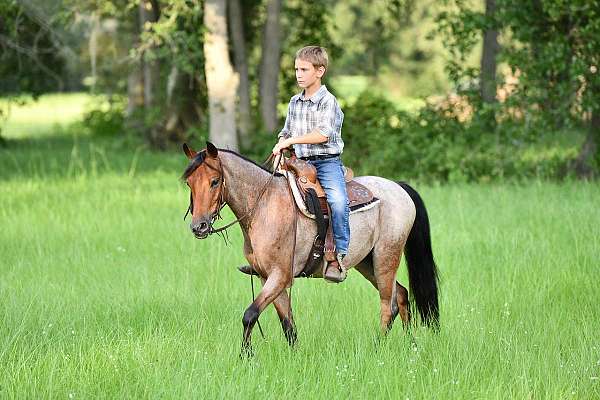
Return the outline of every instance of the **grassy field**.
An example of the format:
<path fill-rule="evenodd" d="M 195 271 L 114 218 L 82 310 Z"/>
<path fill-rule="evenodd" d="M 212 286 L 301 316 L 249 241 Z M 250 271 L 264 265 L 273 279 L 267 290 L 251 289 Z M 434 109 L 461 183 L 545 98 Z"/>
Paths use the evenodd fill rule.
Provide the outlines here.
<path fill-rule="evenodd" d="M 357 272 L 351 272 L 347 281 L 337 287 L 317 280 L 297 280 L 292 291 L 299 338 L 297 348 L 289 350 L 272 307 L 261 316 L 266 340 L 255 331 L 255 359 L 243 362 L 238 357 L 242 331 L 241 316 L 251 301 L 250 282 L 234 268 L 243 262 L 239 228 L 232 228 L 229 247 L 218 238 L 195 241 L 183 219 L 189 195 L 177 178 L 187 163 L 183 155 L 152 153 L 143 147 L 77 135 L 78 129 L 49 127 L 48 118 L 21 110 L 29 118 L 10 124 L 8 146 L 0 151 L 0 398 L 210 398 L 581 399 L 600 398 L 600 294 L 597 288 L 600 253 L 600 186 L 583 183 L 431 187 L 415 184 L 426 202 L 432 226 L 434 252 L 441 274 L 441 330 L 438 335 L 419 327 L 406 334 L 398 323 L 385 341 L 377 341 L 379 299 L 375 291 Z M 403 266 L 400 281 L 407 284 Z M 73 97 L 74 108 L 81 102 Z"/>

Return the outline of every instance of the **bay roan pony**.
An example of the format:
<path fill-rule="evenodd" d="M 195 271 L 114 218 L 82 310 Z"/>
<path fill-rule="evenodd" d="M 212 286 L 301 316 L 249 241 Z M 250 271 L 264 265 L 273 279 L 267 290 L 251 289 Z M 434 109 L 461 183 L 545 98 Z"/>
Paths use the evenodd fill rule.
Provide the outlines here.
<path fill-rule="evenodd" d="M 285 336 L 291 345 L 296 341 L 296 331 L 288 291 L 295 276 L 304 269 L 317 230 L 315 222 L 297 211 L 283 175 L 277 174 L 230 150 L 218 149 L 210 142 L 205 149 L 197 153 L 184 144 L 183 149 L 190 161 L 182 177 L 191 189 L 190 210 L 192 214 L 191 230 L 197 239 L 204 239 L 215 230 L 212 225 L 224 204 L 228 205 L 239 221 L 244 239 L 244 254 L 253 269 L 260 275 L 263 286 L 255 300 L 246 310 L 243 317 L 243 351 L 251 351 L 251 332 L 262 311 L 273 302 L 280 319 Z M 423 201 L 415 190 L 405 183 L 398 183 L 377 176 L 361 176 L 354 179 L 369 188 L 380 203 L 369 209 L 350 215 L 351 236 L 348 254 L 344 260 L 346 266 L 356 268 L 380 293 L 380 328 L 387 333 L 398 313 L 406 326 L 410 323 L 409 292 L 395 280 L 403 251 L 407 260 L 410 294 L 424 324 L 437 328 L 439 319 L 437 274 L 432 252 L 428 217 Z"/>

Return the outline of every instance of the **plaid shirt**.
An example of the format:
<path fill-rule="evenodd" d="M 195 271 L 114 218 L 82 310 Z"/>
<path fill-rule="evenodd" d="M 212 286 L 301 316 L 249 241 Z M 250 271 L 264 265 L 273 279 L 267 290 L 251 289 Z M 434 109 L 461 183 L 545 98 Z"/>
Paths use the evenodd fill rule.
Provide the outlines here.
<path fill-rule="evenodd" d="M 302 136 L 311 132 L 316 128 L 320 133 L 329 138 L 327 142 L 315 144 L 295 144 L 294 149 L 297 157 L 305 157 L 318 155 L 335 154 L 339 154 L 343 153 L 344 143 L 341 136 L 341 131 L 344 115 L 335 97 L 327 89 L 323 84 L 318 91 L 309 99 L 304 98 L 304 91 L 292 97 L 289 104 L 285 124 L 278 137 L 284 136 L 285 138 Z"/>

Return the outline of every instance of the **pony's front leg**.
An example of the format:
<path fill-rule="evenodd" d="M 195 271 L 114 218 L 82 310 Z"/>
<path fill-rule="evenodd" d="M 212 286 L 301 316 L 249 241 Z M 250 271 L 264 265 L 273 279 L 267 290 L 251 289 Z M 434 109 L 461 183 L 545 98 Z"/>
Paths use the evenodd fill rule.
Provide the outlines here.
<path fill-rule="evenodd" d="M 289 282 L 287 277 L 279 273 L 274 272 L 267 278 L 261 291 L 254 302 L 246 309 L 242 320 L 244 331 L 243 330 L 242 356 L 252 356 L 251 337 L 253 328 L 259 317 L 260 313 L 282 293 Z"/>
<path fill-rule="evenodd" d="M 279 296 L 274 299 L 273 303 L 274 305 L 281 323 L 282 329 L 287 341 L 290 346 L 294 346 L 297 340 L 297 333 L 293 317 L 291 306 L 290 298 L 288 294 L 287 289 L 284 289 Z M 266 281 L 263 277 L 262 280 L 263 286 Z"/>

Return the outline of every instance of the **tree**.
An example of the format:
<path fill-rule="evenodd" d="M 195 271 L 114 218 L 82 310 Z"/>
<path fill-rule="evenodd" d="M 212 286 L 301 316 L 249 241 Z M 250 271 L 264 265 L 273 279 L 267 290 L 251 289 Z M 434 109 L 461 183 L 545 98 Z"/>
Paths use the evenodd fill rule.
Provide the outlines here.
<path fill-rule="evenodd" d="M 278 95 L 278 79 L 280 68 L 281 46 L 281 28 L 280 24 L 281 0 L 269 0 L 267 4 L 267 18 L 265 24 L 263 37 L 262 54 L 260 69 L 259 87 L 261 113 L 264 126 L 267 131 L 274 132 L 278 127 L 277 109 Z"/>
<path fill-rule="evenodd" d="M 226 0 L 206 0 L 204 12 L 204 24 L 207 29 L 204 42 L 205 70 L 209 102 L 209 132 L 210 140 L 220 146 L 236 150 L 238 149 L 235 119 L 235 100 L 238 84 L 238 77 L 235 73 L 229 60 L 226 15 Z"/>
<path fill-rule="evenodd" d="M 39 15 L 38 10 L 16 1 L 2 1 L 0 5 L 0 77 L 0 94 L 30 94 L 36 96 L 47 91 L 62 90 L 65 86 L 64 75 L 67 69 L 65 46 L 63 39 L 54 27 L 51 20 L 46 19 L 44 15 Z"/>
<path fill-rule="evenodd" d="M 519 88 L 514 97 L 522 104 L 529 104 L 529 110 L 540 110 L 534 116 L 551 128 L 560 128 L 566 124 L 575 125 L 586 124 L 588 132 L 586 139 L 582 146 L 578 157 L 572 165 L 573 170 L 580 177 L 590 177 L 597 173 L 600 165 L 600 75 L 598 71 L 600 64 L 600 3 L 583 0 L 576 0 L 568 2 L 544 0 L 537 0 L 532 3 L 524 3 L 513 0 L 498 0 L 502 20 L 507 22 L 507 27 L 513 38 L 513 44 L 503 51 L 504 57 L 512 68 L 521 70 Z"/>
<path fill-rule="evenodd" d="M 160 62 L 150 47 L 142 55 L 143 87 L 143 93 L 146 121 L 149 129 L 147 129 L 148 140 L 153 147 L 162 148 L 165 146 L 165 141 L 160 131 L 159 125 L 156 120 L 156 111 L 160 106 L 158 101 L 161 66 Z M 160 10 L 158 1 L 154 0 L 141 0 L 139 4 L 139 17 L 141 29 L 144 29 L 148 25 L 158 22 L 160 15 Z"/>
<path fill-rule="evenodd" d="M 480 89 L 482 101 L 489 104 L 496 102 L 496 58 L 498 51 L 498 31 L 495 25 L 494 17 L 496 6 L 496 0 L 485 0 L 485 7 L 486 27 L 483 34 L 483 46 L 481 59 L 480 78 Z"/>
<path fill-rule="evenodd" d="M 243 11 L 239 0 L 229 0 L 228 6 L 229 18 L 229 25 L 232 39 L 235 68 L 239 76 L 238 101 L 238 109 L 239 137 L 242 147 L 248 146 L 249 142 L 249 137 L 252 126 L 250 96 L 250 83 L 249 79 L 246 46 L 243 21 Z"/>

